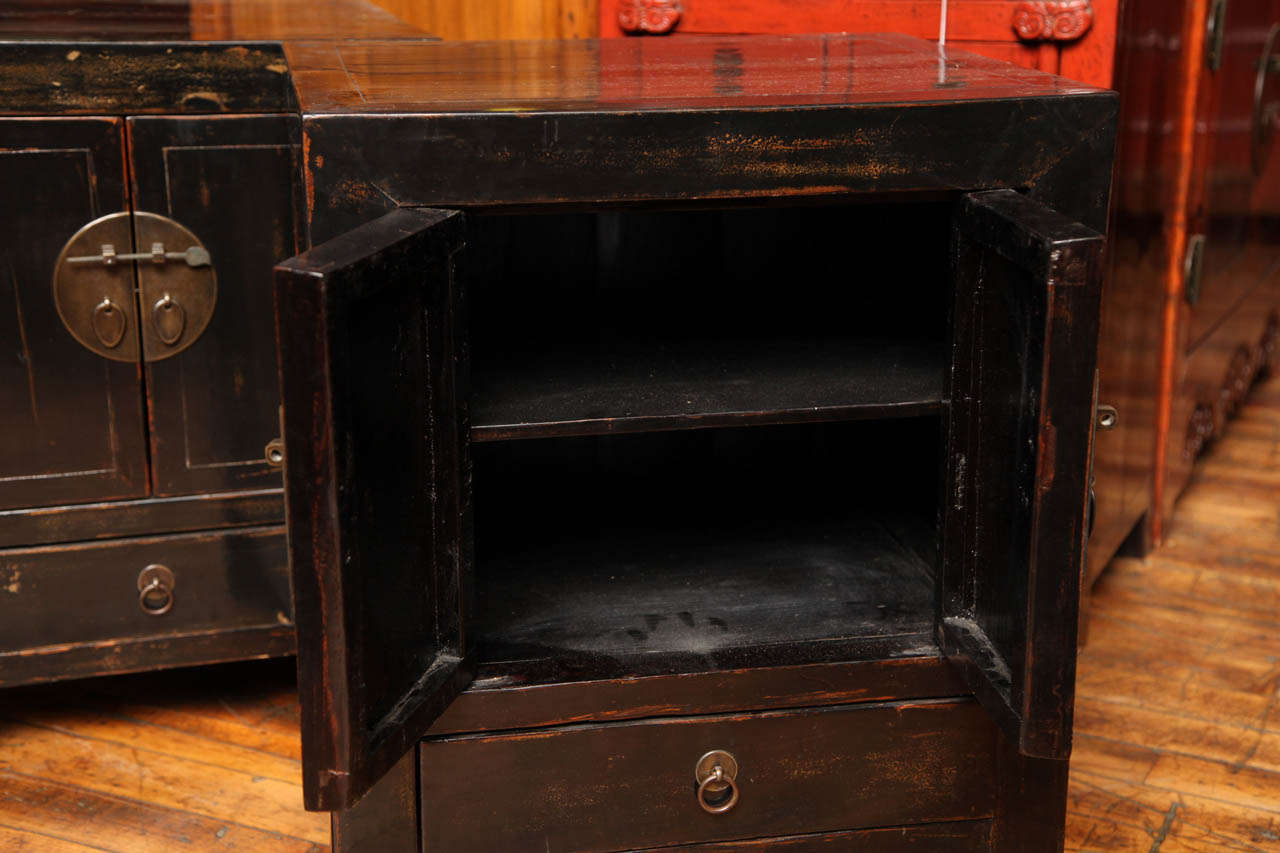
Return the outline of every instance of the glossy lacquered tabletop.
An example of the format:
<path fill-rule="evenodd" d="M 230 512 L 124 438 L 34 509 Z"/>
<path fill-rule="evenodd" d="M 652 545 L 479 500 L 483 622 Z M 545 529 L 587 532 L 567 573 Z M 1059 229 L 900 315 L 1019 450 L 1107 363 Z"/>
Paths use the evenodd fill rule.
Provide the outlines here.
<path fill-rule="evenodd" d="M 302 38 L 429 38 L 426 34 L 376 5 L 372 0 L 6 0 L 0 3 L 0 40 L 173 41 L 277 41 Z"/>
<path fill-rule="evenodd" d="M 439 42 L 397 40 L 285 42 L 286 54 L 304 113 L 420 113 L 443 112 L 718 109 L 1037 98 L 1099 92 L 1094 88 L 906 36 L 874 33 L 870 35 L 720 36 L 561 41 Z"/>

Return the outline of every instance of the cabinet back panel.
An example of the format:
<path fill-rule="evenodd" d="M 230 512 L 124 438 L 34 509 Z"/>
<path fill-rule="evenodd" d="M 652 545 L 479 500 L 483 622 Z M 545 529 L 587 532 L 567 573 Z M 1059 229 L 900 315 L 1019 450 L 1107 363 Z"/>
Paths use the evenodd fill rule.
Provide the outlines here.
<path fill-rule="evenodd" d="M 945 326 L 946 256 L 949 203 L 904 203 L 872 206 L 830 206 L 650 212 L 633 211 L 505 216 L 470 215 L 467 261 L 471 276 L 473 354 L 478 363 L 522 349 L 544 349 L 557 333 L 575 340 L 639 337 L 648 340 L 832 334 L 940 339 Z"/>
<path fill-rule="evenodd" d="M 937 419 L 920 418 L 897 421 L 763 427 L 487 444 L 474 446 L 479 640 L 483 659 L 654 653 L 711 654 L 731 649 L 803 642 L 931 635 L 933 622 Z"/>
<path fill-rule="evenodd" d="M 866 207 L 833 206 L 651 212 L 647 211 L 472 217 L 469 239 L 473 351 L 472 438 L 477 441 L 567 435 L 930 414 L 939 411 L 942 396 L 947 204 L 914 202 Z"/>

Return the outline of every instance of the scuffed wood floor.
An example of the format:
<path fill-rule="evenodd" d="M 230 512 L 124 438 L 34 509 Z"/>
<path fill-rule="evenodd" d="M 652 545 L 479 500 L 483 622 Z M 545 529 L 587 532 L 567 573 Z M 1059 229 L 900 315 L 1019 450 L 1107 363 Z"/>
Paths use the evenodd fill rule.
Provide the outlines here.
<path fill-rule="evenodd" d="M 1081 851 L 1140 851 L 1146 853 L 1225 853 L 1229 851 L 1280 851 L 1280 549 L 1280 378 L 1273 378 L 1256 389 L 1225 435 L 1201 460 L 1161 547 L 1145 560 L 1117 558 L 1094 589 L 1087 641 L 1078 668 L 1075 744 L 1072 757 L 1067 850 Z"/>
<path fill-rule="evenodd" d="M 299 719 L 292 660 L 276 660 L 86 681 L 0 692 L 0 851 L 119 851 L 123 853 L 175 853 L 179 851 L 244 851 L 276 853 L 328 850 L 328 816 L 305 812 L 301 806 Z"/>
<path fill-rule="evenodd" d="M 1093 597 L 1089 642 L 1081 657 L 1067 850 L 1154 853 L 1219 853 L 1223 851 L 1280 851 L 1280 480 L 1280 378 L 1256 390 L 1226 436 L 1203 461 L 1175 516 L 1166 545 L 1146 560 L 1119 559 L 1104 577 Z M 0 692 L 0 850 L 61 851 L 109 850 L 124 853 L 231 850 L 267 853 L 327 850 L 328 818 L 301 810 L 297 705 L 290 661 L 269 661 Z"/>

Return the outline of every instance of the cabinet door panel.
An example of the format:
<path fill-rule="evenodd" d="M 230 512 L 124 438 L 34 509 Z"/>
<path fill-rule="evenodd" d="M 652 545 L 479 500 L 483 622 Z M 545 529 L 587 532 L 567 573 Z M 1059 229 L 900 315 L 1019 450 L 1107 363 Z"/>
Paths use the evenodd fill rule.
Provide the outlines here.
<path fill-rule="evenodd" d="M 336 238 L 276 267 L 276 295 L 286 452 L 286 500 L 299 653 L 298 666 L 302 714 L 304 799 L 308 809 L 339 809 L 351 806 L 411 748 L 472 678 L 463 657 L 470 573 L 470 481 L 467 448 L 465 335 L 456 334 L 459 293 L 452 267 L 462 239 L 460 213 L 403 208 Z"/>
<path fill-rule="evenodd" d="M 0 508 L 50 505 L 146 496 L 147 490 L 146 459 L 139 365 L 105 359 L 78 344 L 60 320 L 52 292 L 53 268 L 64 243 L 82 226 L 106 214 L 127 211 L 121 120 L 106 118 L 8 119 L 0 121 L 0 197 L 5 200 L 4 228 L 0 230 L 0 390 Z M 131 266 L 125 265 L 110 273 L 130 277 L 129 290 L 133 291 Z M 124 332 L 136 336 L 136 327 Z"/>
<path fill-rule="evenodd" d="M 264 445 L 278 434 L 279 389 L 275 366 L 275 336 L 271 303 L 271 270 L 274 264 L 299 252 L 304 244 L 298 119 L 291 116 L 251 116 L 247 117 L 133 118 L 128 122 L 135 208 L 171 217 L 190 229 L 209 250 L 217 280 L 217 302 L 210 325 L 189 348 L 167 359 L 147 363 L 147 392 L 150 409 L 154 490 L 160 495 L 279 486 L 279 473 L 264 461 Z M 151 305 L 142 305 L 143 323 L 150 319 Z M 143 263 L 138 275 L 155 274 Z"/>
<path fill-rule="evenodd" d="M 971 687 L 1024 755 L 1065 759 L 1070 749 L 1079 590 L 1083 572 L 1097 336 L 1099 323 L 1101 235 L 1011 190 L 966 195 L 956 215 L 953 259 L 956 284 L 952 368 L 947 396 L 947 492 L 943 510 L 943 567 L 940 642 L 946 655 L 959 663 Z"/>

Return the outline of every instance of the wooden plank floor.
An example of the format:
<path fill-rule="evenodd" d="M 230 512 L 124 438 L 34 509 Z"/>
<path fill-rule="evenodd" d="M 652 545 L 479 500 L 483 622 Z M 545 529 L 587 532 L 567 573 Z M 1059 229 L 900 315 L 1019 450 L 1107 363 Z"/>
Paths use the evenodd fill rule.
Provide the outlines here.
<path fill-rule="evenodd" d="M 1104 577 L 1094 596 L 1089 642 L 1081 658 L 1069 811 L 1068 850 L 1212 853 L 1219 851 L 1280 851 L 1280 519 L 1280 378 L 1258 388 L 1226 436 L 1206 457 L 1171 526 L 1169 541 L 1147 560 L 1119 559 Z M 327 851 L 328 820 L 301 810 L 298 716 L 291 661 L 268 661 L 0 692 L 0 851 L 264 851 Z"/>
<path fill-rule="evenodd" d="M 292 660 L 277 660 L 76 682 L 0 693 L 0 850 L 63 851 L 107 850 L 125 853 L 168 853 L 172 851 L 248 851 L 274 853 L 328 850 L 328 817 L 301 809 L 299 719 Z"/>
<path fill-rule="evenodd" d="M 1257 387 L 1223 439 L 1206 453 L 1178 507 L 1164 544 L 1145 560 L 1118 558 L 1094 589 L 1088 637 L 1078 668 L 1075 745 L 1072 759 L 1067 850 L 1157 853 L 1219 853 L 1223 851 L 1280 851 L 1280 538 L 1280 377 Z"/>

